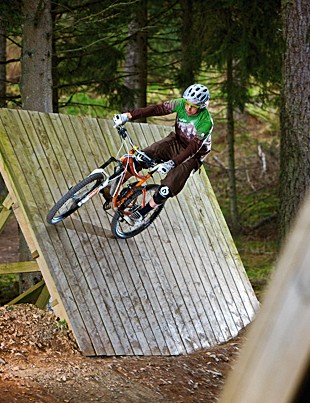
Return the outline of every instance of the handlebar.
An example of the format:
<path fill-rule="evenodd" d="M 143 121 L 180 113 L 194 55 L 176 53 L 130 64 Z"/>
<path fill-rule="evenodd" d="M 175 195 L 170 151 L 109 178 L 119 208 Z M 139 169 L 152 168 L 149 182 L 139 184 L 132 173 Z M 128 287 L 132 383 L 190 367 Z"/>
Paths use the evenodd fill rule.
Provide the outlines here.
<path fill-rule="evenodd" d="M 136 146 L 134 144 L 129 134 L 124 125 L 119 125 L 121 126 L 114 127 L 116 128 L 119 135 L 124 139 L 126 139 L 127 138 L 130 144 L 138 155 L 140 157 L 136 158 L 139 160 L 139 158 L 146 164 L 148 168 L 154 167 L 156 165 L 156 161 L 151 158 L 148 156 Z"/>
<path fill-rule="evenodd" d="M 147 168 L 153 168 L 149 170 L 149 172 L 152 176 L 157 170 L 157 168 L 158 162 L 154 160 L 147 155 L 136 146 L 134 144 L 129 134 L 124 126 L 124 125 L 114 127 L 116 128 L 118 133 L 123 139 L 127 138 L 129 142 L 136 154 L 138 154 L 137 160 L 139 161 L 139 159 L 146 164 Z"/>

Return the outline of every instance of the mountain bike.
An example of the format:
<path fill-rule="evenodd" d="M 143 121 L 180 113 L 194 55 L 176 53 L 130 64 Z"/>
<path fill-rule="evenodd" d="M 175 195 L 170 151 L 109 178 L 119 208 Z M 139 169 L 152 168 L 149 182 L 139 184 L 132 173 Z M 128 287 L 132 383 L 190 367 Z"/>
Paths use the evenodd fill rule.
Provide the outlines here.
<path fill-rule="evenodd" d="M 46 219 L 49 224 L 56 224 L 61 222 L 75 212 L 95 196 L 99 194 L 105 195 L 108 192 L 111 196 L 111 200 L 105 202 L 103 206 L 105 210 L 113 209 L 114 213 L 111 223 L 111 229 L 114 236 L 118 238 L 125 239 L 132 237 L 140 233 L 148 227 L 158 216 L 164 207 L 164 204 L 159 205 L 154 208 L 138 223 L 131 221 L 130 216 L 133 212 L 146 205 L 156 192 L 160 185 L 156 184 L 145 184 L 157 171 L 158 163 L 149 157 L 135 145 L 125 127 L 122 125 L 115 128 L 122 139 L 122 143 L 118 151 L 117 156 L 123 146 L 127 151 L 122 157 L 118 159 L 112 156 L 105 162 L 74 186 L 69 189 L 67 193 L 62 196 L 50 210 L 47 215 Z M 147 170 L 146 174 L 142 174 L 136 169 L 137 163 Z M 128 184 L 128 177 L 134 178 L 134 182 Z"/>

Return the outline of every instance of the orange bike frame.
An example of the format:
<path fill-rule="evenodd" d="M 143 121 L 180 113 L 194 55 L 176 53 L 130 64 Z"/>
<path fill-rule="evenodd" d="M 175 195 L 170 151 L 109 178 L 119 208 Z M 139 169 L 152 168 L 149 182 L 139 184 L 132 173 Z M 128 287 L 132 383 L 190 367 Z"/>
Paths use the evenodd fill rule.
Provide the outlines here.
<path fill-rule="evenodd" d="M 140 186 L 144 183 L 152 176 L 149 172 L 144 176 L 138 174 L 134 168 L 133 157 L 135 150 L 133 149 L 129 151 L 129 156 L 120 158 L 120 160 L 123 164 L 124 170 L 123 176 L 118 186 L 118 190 L 113 198 L 113 209 L 117 209 L 133 192 L 133 188 Z M 140 179 L 124 197 L 118 200 L 119 191 L 124 181 L 126 177 L 128 171 L 132 177 L 133 176 Z M 144 194 L 142 206 L 143 207 L 145 206 L 145 202 L 146 192 L 143 188 L 143 194 Z M 129 213 L 123 212 L 126 214 L 131 214 Z"/>

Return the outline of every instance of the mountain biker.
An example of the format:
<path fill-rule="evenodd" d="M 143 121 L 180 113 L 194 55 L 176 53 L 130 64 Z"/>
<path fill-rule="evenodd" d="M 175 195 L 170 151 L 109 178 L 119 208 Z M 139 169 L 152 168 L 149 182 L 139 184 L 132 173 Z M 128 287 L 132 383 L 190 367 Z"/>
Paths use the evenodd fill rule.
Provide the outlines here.
<path fill-rule="evenodd" d="M 113 119 L 115 127 L 122 125 L 129 121 L 133 121 L 140 118 L 145 118 L 153 116 L 161 116 L 173 113 L 176 113 L 175 132 L 171 132 L 167 137 L 159 141 L 144 149 L 145 154 L 157 161 L 166 161 L 159 164 L 158 172 L 168 175 L 161 181 L 161 185 L 151 200 L 142 208 L 134 212 L 130 215 L 130 219 L 133 224 L 141 222 L 148 213 L 158 205 L 166 202 L 168 198 L 176 196 L 183 188 L 190 174 L 198 170 L 207 154 L 211 151 L 211 135 L 213 128 L 213 120 L 207 108 L 209 103 L 210 97 L 208 88 L 201 84 L 193 84 L 186 89 L 182 98 L 175 99 L 156 105 L 138 109 L 130 110 L 125 113 L 115 115 Z M 142 169 L 143 163 L 137 158 L 135 162 L 138 170 Z"/>

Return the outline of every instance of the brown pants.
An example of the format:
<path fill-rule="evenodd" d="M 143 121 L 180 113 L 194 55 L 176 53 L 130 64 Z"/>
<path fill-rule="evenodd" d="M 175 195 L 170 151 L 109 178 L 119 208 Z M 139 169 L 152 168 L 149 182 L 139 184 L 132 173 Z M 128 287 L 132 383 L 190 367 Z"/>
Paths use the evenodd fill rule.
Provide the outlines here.
<path fill-rule="evenodd" d="M 191 158 L 186 161 L 182 163 L 170 171 L 165 178 L 161 181 L 161 185 L 169 187 L 174 197 L 182 190 L 188 178 L 192 172 L 198 170 L 201 164 L 197 158 Z M 154 143 L 148 147 L 143 150 L 147 155 L 154 159 L 158 161 L 167 161 L 172 159 L 182 152 L 185 148 L 180 143 L 177 139 L 175 133 L 171 132 L 166 138 Z"/>

